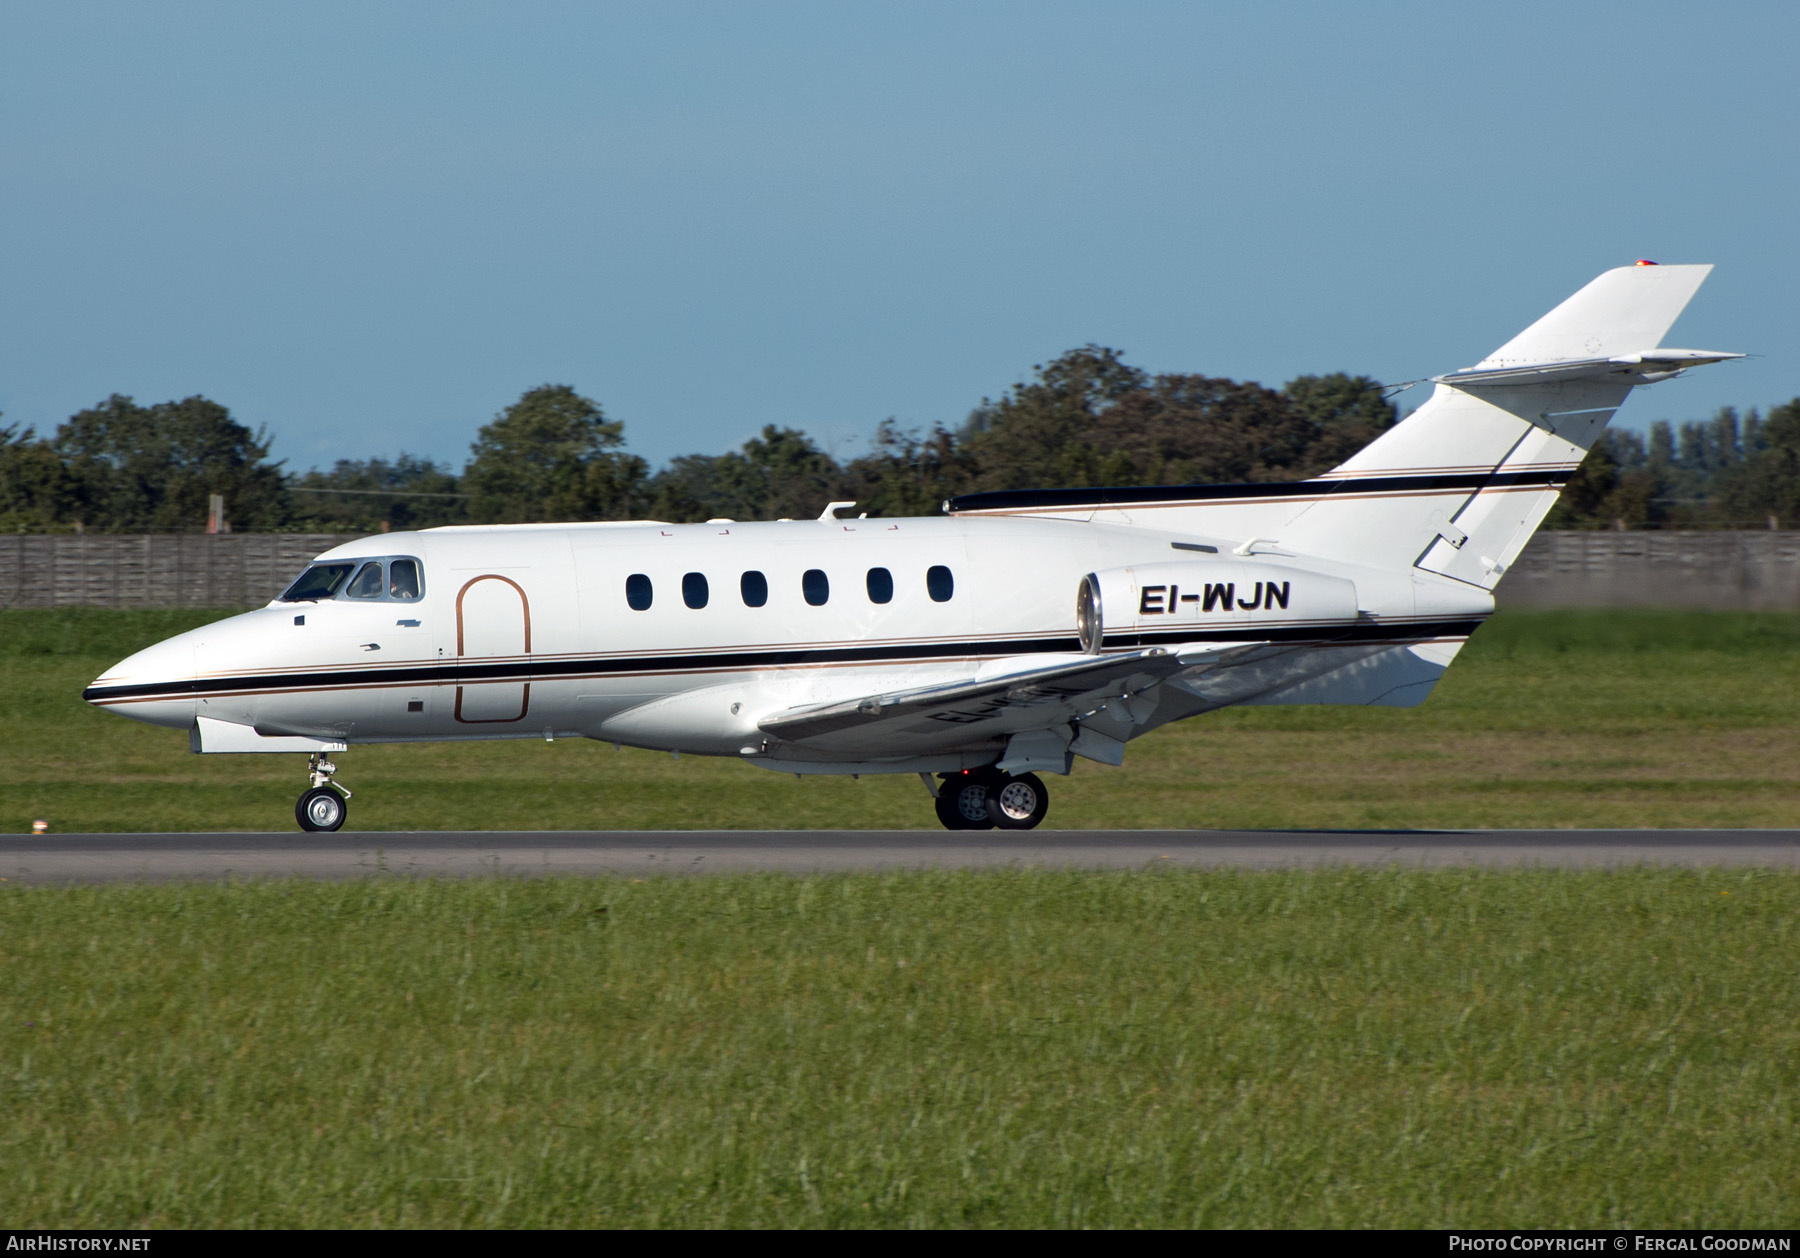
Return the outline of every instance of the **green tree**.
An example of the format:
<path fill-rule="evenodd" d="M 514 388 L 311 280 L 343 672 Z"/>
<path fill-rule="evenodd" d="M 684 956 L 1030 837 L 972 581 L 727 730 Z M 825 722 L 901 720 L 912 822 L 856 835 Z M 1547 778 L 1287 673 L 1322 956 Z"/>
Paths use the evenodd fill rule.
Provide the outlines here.
<path fill-rule="evenodd" d="M 1318 427 L 1319 434 L 1303 461 L 1315 472 L 1329 470 L 1364 447 L 1397 422 L 1397 409 L 1384 393 L 1382 385 L 1367 376 L 1332 373 L 1323 376 L 1305 375 L 1288 382 L 1281 390 L 1305 417 Z"/>
<path fill-rule="evenodd" d="M 0 533 L 32 533 L 53 531 L 67 522 L 71 487 L 64 463 L 49 443 L 36 437 L 34 429 L 0 425 Z"/>
<path fill-rule="evenodd" d="M 879 426 L 869 452 L 844 466 L 843 497 L 856 500 L 860 509 L 874 516 L 913 516 L 938 514 L 943 500 L 965 491 L 972 481 L 969 460 L 959 451 L 954 435 L 940 425 L 923 438 L 916 432 L 902 432 L 891 417 Z"/>
<path fill-rule="evenodd" d="M 1109 483 L 1180 484 L 1297 479 L 1322 468 L 1320 459 L 1310 456 L 1321 431 L 1286 395 L 1253 383 L 1195 375 L 1167 374 L 1154 377 L 1147 386 L 1124 397 L 1098 417 L 1084 444 L 1125 466 L 1101 469 Z"/>
<path fill-rule="evenodd" d="M 681 521 L 720 518 L 739 520 L 799 519 L 816 517 L 828 501 L 844 496 L 843 473 L 834 460 L 801 431 L 769 425 L 737 451 L 718 456 L 693 455 L 676 458 L 652 483 L 652 513 L 658 518 Z"/>
<path fill-rule="evenodd" d="M 940 462 L 980 489 L 1296 479 L 1325 471 L 1393 424 L 1396 413 L 1370 378 L 1341 374 L 1300 377 L 1278 392 L 1257 384 L 1195 374 L 1149 374 L 1124 362 L 1118 351 L 1089 344 L 1035 369 L 1035 379 L 1017 385 L 998 401 L 984 401 L 965 426 L 953 457 Z"/>
<path fill-rule="evenodd" d="M 71 486 L 71 518 L 101 531 L 199 531 L 207 524 L 209 495 L 223 495 L 227 520 L 236 528 L 271 529 L 283 527 L 292 512 L 280 466 L 267 462 L 270 444 L 264 430 L 253 431 L 232 419 L 227 408 L 200 396 L 143 407 L 117 393 L 95 407 L 78 413 L 59 427 L 52 446 L 64 462 Z"/>
<path fill-rule="evenodd" d="M 545 385 L 529 391 L 480 430 L 462 479 L 470 517 L 481 522 L 532 522 L 622 519 L 641 514 L 649 467 L 643 459 L 623 452 L 623 423 L 606 419 L 600 405 L 564 385 Z"/>
<path fill-rule="evenodd" d="M 1124 363 L 1120 351 L 1090 343 L 1033 368 L 1035 379 L 1017 384 L 997 401 L 984 400 L 969 416 L 957 439 L 975 488 L 985 490 L 1090 485 L 1114 481 L 1130 472 L 1130 466 L 1094 439 L 1096 425 L 1108 411 L 1145 388 L 1148 378 L 1142 370 Z"/>
<path fill-rule="evenodd" d="M 1667 517 L 1664 472 L 1652 464 L 1642 436 L 1628 431 L 1604 431 L 1576 470 L 1546 519 L 1546 527 L 1564 529 L 1622 528 L 1631 529 L 1661 525 Z"/>
<path fill-rule="evenodd" d="M 460 522 L 468 515 L 456 476 L 432 460 L 402 452 L 394 459 L 338 460 L 328 472 L 312 469 L 289 484 L 296 503 L 296 522 L 325 531 L 341 531 L 421 528 Z"/>
<path fill-rule="evenodd" d="M 1722 477 L 1717 487 L 1721 508 L 1731 522 L 1741 524 L 1768 523 L 1770 527 L 1794 527 L 1800 523 L 1800 396 L 1772 409 L 1757 427 L 1757 448 Z"/>

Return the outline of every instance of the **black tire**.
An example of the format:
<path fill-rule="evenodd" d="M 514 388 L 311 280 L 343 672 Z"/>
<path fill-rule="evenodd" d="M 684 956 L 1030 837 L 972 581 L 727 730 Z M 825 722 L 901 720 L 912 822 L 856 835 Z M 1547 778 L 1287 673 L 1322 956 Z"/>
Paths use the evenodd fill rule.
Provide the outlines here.
<path fill-rule="evenodd" d="M 973 774 L 953 774 L 941 783 L 935 805 L 937 816 L 945 828 L 955 830 L 979 830 L 991 828 L 993 823 L 989 818 L 986 800 L 989 781 L 985 776 Z"/>
<path fill-rule="evenodd" d="M 940 788 L 940 794 L 934 801 L 934 810 L 942 826 L 949 830 L 961 830 L 967 828 L 967 823 L 957 810 L 954 796 L 951 789 L 946 785 Z"/>
<path fill-rule="evenodd" d="M 347 817 L 347 801 L 335 790 L 329 787 L 317 787 L 308 790 L 301 795 L 296 805 L 295 813 L 296 819 L 302 830 L 310 832 L 333 832 L 340 829 Z"/>
<path fill-rule="evenodd" d="M 1046 785 L 1034 774 L 1004 777 L 988 791 L 986 803 L 991 823 L 1000 829 L 1027 830 L 1037 827 L 1047 814 L 1049 800 Z"/>

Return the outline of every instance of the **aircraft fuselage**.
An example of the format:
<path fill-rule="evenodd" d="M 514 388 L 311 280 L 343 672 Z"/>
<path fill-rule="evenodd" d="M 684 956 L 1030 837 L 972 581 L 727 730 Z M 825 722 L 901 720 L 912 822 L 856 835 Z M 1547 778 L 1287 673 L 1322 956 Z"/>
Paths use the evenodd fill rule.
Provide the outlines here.
<path fill-rule="evenodd" d="M 877 692 L 969 681 L 1002 660 L 1011 669 L 1078 656 L 1076 593 L 1088 573 L 1177 565 L 1178 578 L 1126 596 L 1135 606 L 1106 609 L 1105 652 L 1165 642 L 1263 643 L 1286 636 L 1289 663 L 1255 681 L 1264 691 L 1326 668 L 1339 655 L 1466 632 L 1492 604 L 1480 591 L 1459 610 L 1418 618 L 1413 583 L 1402 577 L 1273 555 L 1251 557 L 1269 581 L 1231 581 L 1230 606 L 1220 606 L 1225 585 L 1247 562 L 1229 553 L 1239 539 L 1206 539 L 1065 519 L 953 517 L 663 525 L 497 526 L 376 535 L 325 552 L 314 564 L 417 559 L 424 582 L 417 600 L 348 596 L 279 602 L 170 639 L 119 663 L 88 690 L 89 700 L 138 720 L 194 731 L 200 718 L 250 728 L 263 737 L 299 736 L 348 743 L 580 736 L 672 751 L 733 756 L 796 771 L 944 771 L 992 761 L 1003 734 L 974 721 L 936 720 L 931 737 L 841 757 L 825 746 L 785 746 L 759 729 L 764 717 Z M 1359 606 L 1321 610 L 1306 584 L 1327 566 L 1353 582 Z M 1220 704 L 1190 692 L 1171 690 L 1131 733 Z"/>

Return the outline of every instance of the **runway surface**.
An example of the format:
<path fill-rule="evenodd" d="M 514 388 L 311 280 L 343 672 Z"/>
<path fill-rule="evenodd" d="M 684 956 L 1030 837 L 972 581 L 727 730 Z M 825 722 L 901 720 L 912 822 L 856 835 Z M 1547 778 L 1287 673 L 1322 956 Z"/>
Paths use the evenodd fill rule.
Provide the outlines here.
<path fill-rule="evenodd" d="M 1800 830 L 1274 831 L 1039 831 L 1013 835 L 996 832 L 891 831 L 431 832 L 250 833 L 0 836 L 0 878 L 12 883 L 121 882 L 297 876 L 324 879 L 391 876 L 671 875 L 761 871 L 792 873 L 990 868 L 1133 869 L 1159 867 L 1267 869 L 1342 866 L 1606 868 L 1639 865 L 1800 869 Z"/>

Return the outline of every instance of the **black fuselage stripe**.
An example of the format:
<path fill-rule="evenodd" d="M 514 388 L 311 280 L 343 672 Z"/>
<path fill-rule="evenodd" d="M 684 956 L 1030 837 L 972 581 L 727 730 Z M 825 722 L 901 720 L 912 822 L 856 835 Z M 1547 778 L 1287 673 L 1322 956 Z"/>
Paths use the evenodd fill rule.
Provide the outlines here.
<path fill-rule="evenodd" d="M 325 690 L 366 686 L 555 680 L 559 677 L 757 670 L 796 666 L 846 664 L 899 664 L 937 659 L 1080 652 L 1079 640 L 1072 635 L 1065 637 L 945 642 L 892 646 L 723 651 L 671 656 L 591 657 L 550 660 L 512 660 L 493 664 L 437 663 L 413 667 L 208 677 L 171 682 L 87 688 L 82 698 L 96 702 L 250 691 Z M 1363 642 L 1403 642 L 1444 637 L 1465 637 L 1481 623 L 1481 617 L 1397 624 L 1369 620 L 1337 625 L 1246 626 L 1203 630 L 1194 628 L 1107 634 L 1103 645 L 1109 648 L 1238 641 L 1333 645 Z"/>
<path fill-rule="evenodd" d="M 1522 487 L 1559 489 L 1569 480 L 1573 470 L 1559 468 L 1520 471 L 1436 473 L 1296 482 L 992 491 L 950 498 L 945 506 L 950 513 L 1044 507 L 1067 507 L 1312 498 L 1347 495 L 1467 491 Z"/>

